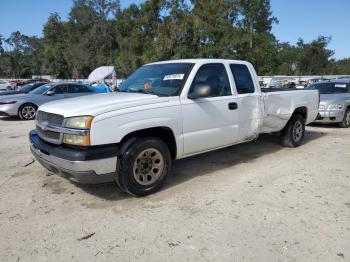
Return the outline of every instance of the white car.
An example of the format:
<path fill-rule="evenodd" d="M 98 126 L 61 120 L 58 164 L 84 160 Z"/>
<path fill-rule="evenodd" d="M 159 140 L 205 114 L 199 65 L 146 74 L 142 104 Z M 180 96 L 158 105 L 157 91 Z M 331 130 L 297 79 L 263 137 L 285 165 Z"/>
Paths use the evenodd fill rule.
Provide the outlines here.
<path fill-rule="evenodd" d="M 289 147 L 296 147 L 302 144 L 306 124 L 313 122 L 316 118 L 318 113 L 319 95 L 317 90 L 298 90 L 288 91 L 268 90 L 266 94 L 261 91 L 256 73 L 252 65 L 248 62 L 232 60 L 202 59 L 191 59 L 160 62 L 144 65 L 133 73 L 119 88 L 119 92 L 106 94 L 101 94 L 47 103 L 39 107 L 36 122 L 37 128 L 30 133 L 31 150 L 36 159 L 51 172 L 61 174 L 70 179 L 83 183 L 93 183 L 116 181 L 122 190 L 134 195 L 141 196 L 155 192 L 160 188 L 169 172 L 172 160 L 178 159 L 237 144 L 255 139 L 262 133 L 280 132 L 282 145 Z"/>
<path fill-rule="evenodd" d="M 0 80 L 0 92 L 2 91 L 6 91 L 12 88 L 12 85 L 9 81 L 5 80 Z"/>

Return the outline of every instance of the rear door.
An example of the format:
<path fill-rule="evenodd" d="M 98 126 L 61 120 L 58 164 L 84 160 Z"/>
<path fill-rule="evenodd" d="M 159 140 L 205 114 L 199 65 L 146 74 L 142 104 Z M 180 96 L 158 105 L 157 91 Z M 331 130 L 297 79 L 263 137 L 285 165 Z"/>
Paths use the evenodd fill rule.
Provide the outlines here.
<path fill-rule="evenodd" d="M 238 114 L 236 110 L 237 102 L 237 98 L 233 95 L 227 72 L 228 67 L 221 63 L 209 63 L 201 66 L 198 70 L 192 82 L 189 92 L 190 94 L 196 84 L 208 84 L 215 90 L 211 97 L 195 99 L 189 99 L 188 96 L 181 97 L 183 124 L 184 148 L 184 155 L 190 155 L 233 144 L 237 141 L 238 127 Z"/>
<path fill-rule="evenodd" d="M 240 128 L 239 132 L 239 136 L 242 141 L 246 140 L 250 140 L 256 137 L 259 133 L 259 129 L 261 125 L 262 118 L 263 106 L 262 96 L 260 90 L 257 85 L 258 85 L 254 79 L 256 80 L 255 72 L 251 69 L 245 64 L 238 64 L 231 63 L 230 68 L 236 88 L 238 101 L 238 121 Z"/>

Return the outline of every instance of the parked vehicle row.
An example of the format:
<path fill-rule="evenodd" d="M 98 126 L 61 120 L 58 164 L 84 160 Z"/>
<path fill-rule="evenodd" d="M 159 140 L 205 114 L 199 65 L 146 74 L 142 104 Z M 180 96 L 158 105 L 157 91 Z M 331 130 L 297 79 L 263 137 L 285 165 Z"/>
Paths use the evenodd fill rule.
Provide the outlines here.
<path fill-rule="evenodd" d="M 36 129 L 30 132 L 31 151 L 38 162 L 53 173 L 57 173 L 77 182 L 93 184 L 102 182 L 116 181 L 122 190 L 136 196 L 141 196 L 153 193 L 161 187 L 169 172 L 172 160 L 178 159 L 253 140 L 263 133 L 279 133 L 282 145 L 288 147 L 299 147 L 304 139 L 305 125 L 315 122 L 324 123 L 338 123 L 339 127 L 350 128 L 350 78 L 346 78 L 316 82 L 307 88 L 299 89 L 282 81 L 269 88 L 261 88 L 255 70 L 251 64 L 243 61 L 215 59 L 190 59 L 159 62 L 142 66 L 123 82 L 113 94 L 97 94 L 111 91 L 108 85 L 101 81 L 106 75 L 95 69 L 94 81 L 87 84 L 69 82 L 47 83 L 43 82 L 29 83 L 14 91 L 0 92 L 0 115 L 17 116 L 24 120 L 36 119 Z M 110 73 L 111 68 L 99 68 Z"/>
<path fill-rule="evenodd" d="M 48 102 L 62 99 L 94 94 L 94 88 L 90 86 L 83 84 L 74 83 L 66 82 L 58 82 L 60 83 L 36 84 L 29 84 L 24 86 L 17 91 L 15 91 L 15 94 L 11 94 L 0 96 L 0 115 L 5 116 L 17 116 L 23 120 L 31 120 L 35 118 L 38 107 L 43 104 Z M 95 91 L 100 92 L 99 89 Z"/>
<path fill-rule="evenodd" d="M 1 97 L 1 96 L 10 95 L 20 94 L 24 94 L 28 93 L 41 86 L 41 85 L 48 84 L 45 82 L 38 82 L 34 83 L 29 83 L 22 86 L 16 90 L 9 90 L 1 92 L 0 93 L 0 99 Z"/>
<path fill-rule="evenodd" d="M 39 83 L 48 83 L 51 81 L 47 79 L 35 78 L 36 79 L 22 80 L 10 80 L 12 81 L 4 80 L 0 80 L 0 95 L 8 91 L 16 91 L 20 88 L 25 85 Z"/>

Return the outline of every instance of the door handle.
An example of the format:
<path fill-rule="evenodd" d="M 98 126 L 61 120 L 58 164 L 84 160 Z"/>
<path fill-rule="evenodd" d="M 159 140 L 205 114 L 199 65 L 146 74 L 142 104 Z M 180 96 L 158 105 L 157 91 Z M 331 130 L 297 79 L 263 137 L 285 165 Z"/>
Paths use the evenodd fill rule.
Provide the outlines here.
<path fill-rule="evenodd" d="M 238 104 L 236 102 L 232 102 L 228 104 L 229 111 L 230 110 L 234 110 L 238 109 Z"/>

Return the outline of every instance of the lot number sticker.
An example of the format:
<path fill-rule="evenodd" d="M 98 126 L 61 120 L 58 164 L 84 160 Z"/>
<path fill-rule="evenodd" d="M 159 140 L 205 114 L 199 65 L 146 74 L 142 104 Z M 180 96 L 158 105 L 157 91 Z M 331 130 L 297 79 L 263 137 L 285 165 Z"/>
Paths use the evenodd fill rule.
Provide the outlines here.
<path fill-rule="evenodd" d="M 163 79 L 164 80 L 183 80 L 184 76 L 184 74 L 172 74 L 170 75 L 165 75 Z"/>

